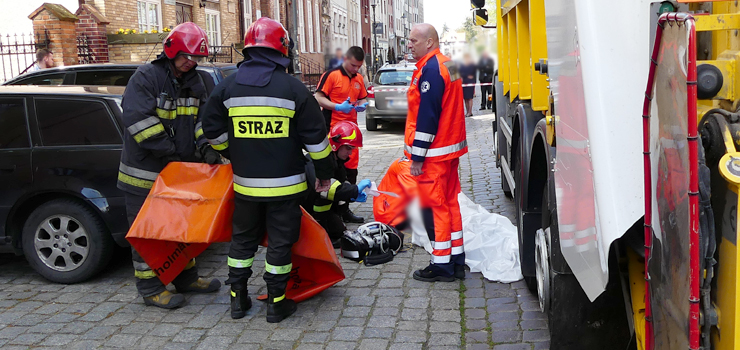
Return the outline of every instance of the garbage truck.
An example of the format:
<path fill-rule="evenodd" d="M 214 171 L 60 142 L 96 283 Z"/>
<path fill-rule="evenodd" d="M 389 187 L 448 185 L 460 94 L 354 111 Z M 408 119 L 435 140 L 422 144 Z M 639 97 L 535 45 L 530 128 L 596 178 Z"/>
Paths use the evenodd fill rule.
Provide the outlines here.
<path fill-rule="evenodd" d="M 740 5 L 737 1 L 563 0 L 501 0 L 493 1 L 471 0 L 474 22 L 496 32 L 497 75 L 494 80 L 495 116 L 493 126 L 496 161 L 504 192 L 515 202 L 522 272 L 528 288 L 538 295 L 541 310 L 547 314 L 552 349 L 740 349 L 740 271 L 737 239 L 740 177 Z"/>

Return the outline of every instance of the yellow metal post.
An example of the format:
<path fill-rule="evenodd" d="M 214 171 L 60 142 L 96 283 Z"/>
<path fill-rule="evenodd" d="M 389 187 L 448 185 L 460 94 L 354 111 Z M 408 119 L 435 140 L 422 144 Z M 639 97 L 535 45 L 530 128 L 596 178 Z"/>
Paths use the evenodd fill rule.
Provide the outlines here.
<path fill-rule="evenodd" d="M 549 94 L 547 76 L 540 73 L 534 69 L 534 64 L 542 59 L 547 60 L 547 43 L 545 19 L 545 8 L 544 4 L 545 0 L 531 0 L 529 7 L 529 24 L 531 36 L 532 76 L 532 100 L 531 98 L 532 109 L 536 111 L 544 111 L 549 109 Z"/>
<path fill-rule="evenodd" d="M 528 5 L 528 1 L 521 1 L 516 8 L 516 28 L 518 51 L 519 97 L 521 100 L 532 99 L 532 94 L 531 78 L 532 74 L 532 63 L 530 51 L 529 11 Z"/>
<path fill-rule="evenodd" d="M 509 63 L 508 54 L 509 50 L 508 29 L 508 15 L 502 15 L 502 11 L 499 7 L 497 10 L 499 23 L 498 26 L 498 49 L 499 55 L 498 59 L 499 65 L 498 69 L 499 75 L 499 79 L 503 84 L 503 89 L 502 94 L 504 95 L 509 92 L 509 87 L 510 83 L 509 76 Z"/>
<path fill-rule="evenodd" d="M 510 80 L 509 94 L 510 102 L 513 102 L 517 97 L 519 93 L 518 54 L 517 43 L 518 45 L 516 30 L 517 26 L 516 15 L 517 9 L 516 7 L 507 13 L 508 23 L 508 38 L 509 42 L 508 59 L 509 82 Z"/>

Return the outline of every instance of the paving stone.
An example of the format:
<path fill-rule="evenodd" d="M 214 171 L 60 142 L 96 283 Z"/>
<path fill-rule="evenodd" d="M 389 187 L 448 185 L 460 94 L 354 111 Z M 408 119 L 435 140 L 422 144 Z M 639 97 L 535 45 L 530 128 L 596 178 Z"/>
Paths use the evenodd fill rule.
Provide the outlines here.
<path fill-rule="evenodd" d="M 342 341 L 354 341 L 361 337 L 363 332 L 362 327 L 337 327 L 332 333 L 332 339 Z"/>
<path fill-rule="evenodd" d="M 524 320 L 520 322 L 520 325 L 523 330 L 532 330 L 543 329 L 547 329 L 548 325 L 547 326 L 547 321 L 543 320 Z"/>
<path fill-rule="evenodd" d="M 392 336 L 394 332 L 394 328 L 367 328 L 364 332 L 364 337 L 369 338 L 377 338 L 390 339 Z"/>
<path fill-rule="evenodd" d="M 119 330 L 119 327 L 113 326 L 96 326 L 91 329 L 80 337 L 80 339 L 98 340 L 102 340 L 107 338 Z"/>
<path fill-rule="evenodd" d="M 347 304 L 349 306 L 372 306 L 375 300 L 375 297 L 371 296 L 351 296 Z"/>
<path fill-rule="evenodd" d="M 402 320 L 416 321 L 420 321 L 428 319 L 427 310 L 421 309 L 403 309 L 401 316 Z M 459 314 L 458 312 L 458 316 L 459 318 Z M 437 319 L 436 316 L 435 319 Z"/>
<path fill-rule="evenodd" d="M 404 302 L 404 307 L 408 308 L 425 309 L 429 306 L 430 299 L 426 297 L 412 297 L 410 298 L 406 298 Z"/>
<path fill-rule="evenodd" d="M 386 339 L 363 339 L 360 343 L 358 349 L 361 350 L 383 350 L 387 348 L 389 341 Z"/>
<path fill-rule="evenodd" d="M 483 319 L 473 320 L 475 319 L 467 319 L 466 322 L 466 328 L 470 331 L 480 330 L 485 329 L 488 325 L 487 321 Z"/>
<path fill-rule="evenodd" d="M 25 333 L 27 334 L 22 334 L 18 336 L 11 340 L 8 344 L 15 345 L 30 345 L 39 343 L 48 336 L 46 334 L 30 333 Z"/>
<path fill-rule="evenodd" d="M 466 349 L 469 350 L 490 350 L 491 348 L 488 343 L 467 343 L 466 345 Z"/>
<path fill-rule="evenodd" d="M 482 331 L 478 331 L 476 332 L 467 332 L 466 335 L 466 342 L 469 343 L 487 343 L 488 341 L 488 332 Z"/>
<path fill-rule="evenodd" d="M 414 331 L 397 331 L 395 337 L 394 342 L 399 343 L 423 343 L 427 341 L 427 337 L 426 332 Z"/>
<path fill-rule="evenodd" d="M 47 337 L 40 345 L 47 346 L 51 346 L 55 347 L 64 346 L 74 341 L 77 337 L 77 335 L 54 334 Z"/>
<path fill-rule="evenodd" d="M 391 316 L 373 316 L 369 318 L 367 326 L 370 327 L 385 327 L 394 328 L 397 321 L 397 317 Z"/>
<path fill-rule="evenodd" d="M 203 350 L 211 350 L 224 349 L 228 349 L 230 344 L 235 341 L 236 337 L 222 336 L 208 336 L 202 340 L 200 344 L 196 349 Z"/>
<path fill-rule="evenodd" d="M 390 346 L 389 350 L 421 350 L 422 348 L 422 344 L 420 343 L 408 344 L 410 343 L 394 343 Z"/>
<path fill-rule="evenodd" d="M 545 329 L 542 329 L 538 330 L 524 330 L 523 333 L 523 340 L 527 342 L 544 341 L 550 340 L 549 339 L 549 331 Z"/>
<path fill-rule="evenodd" d="M 143 335 L 129 334 L 116 334 L 111 337 L 105 344 L 106 347 L 121 348 L 134 348 L 135 345 Z"/>
<path fill-rule="evenodd" d="M 486 316 L 486 310 L 482 309 L 466 309 L 465 312 L 465 317 L 471 319 L 484 319 Z M 450 313 L 447 315 L 454 315 L 454 313 Z M 454 317 L 452 316 L 446 318 L 449 318 L 447 319 Z M 459 312 L 458 314 L 458 320 L 459 318 Z M 435 315 L 435 319 L 437 319 L 436 317 Z"/>
<path fill-rule="evenodd" d="M 522 331 L 494 331 L 491 336 L 492 341 L 495 343 L 511 343 L 520 341 L 522 338 Z"/>
<path fill-rule="evenodd" d="M 302 344 L 303 343 L 324 343 L 329 339 L 330 333 L 326 332 L 312 332 L 308 333 L 305 333 L 301 339 Z"/>
<path fill-rule="evenodd" d="M 372 308 L 368 307 L 348 307 L 343 310 L 342 316 L 347 317 L 365 317 L 369 315 Z"/>
<path fill-rule="evenodd" d="M 356 344 L 355 342 L 339 341 L 330 341 L 326 347 L 326 350 L 352 350 L 354 349 Z"/>
<path fill-rule="evenodd" d="M 198 329 L 193 329 L 187 328 L 182 330 L 174 337 L 172 341 L 175 342 L 190 343 L 194 343 L 198 341 L 206 332 L 206 330 Z"/>
<path fill-rule="evenodd" d="M 272 331 L 258 330 L 245 330 L 245 332 L 238 338 L 237 343 L 261 343 L 266 341 L 270 335 Z"/>

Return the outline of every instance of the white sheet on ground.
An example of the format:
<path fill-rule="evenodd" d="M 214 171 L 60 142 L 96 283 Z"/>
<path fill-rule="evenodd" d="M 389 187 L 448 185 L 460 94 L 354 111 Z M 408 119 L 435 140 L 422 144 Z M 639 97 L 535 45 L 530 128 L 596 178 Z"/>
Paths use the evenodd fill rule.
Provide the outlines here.
<path fill-rule="evenodd" d="M 464 247 L 466 258 L 466 263 L 472 272 L 481 272 L 486 279 L 505 283 L 513 282 L 523 278 L 521 271 L 518 244 L 517 229 L 507 218 L 501 215 L 489 212 L 481 206 L 476 204 L 461 192 L 458 197 L 462 214 Z M 431 254 L 432 250 L 431 244 L 424 227 L 418 200 L 415 200 L 409 207 L 407 213 L 412 229 L 412 243 L 422 247 Z"/>

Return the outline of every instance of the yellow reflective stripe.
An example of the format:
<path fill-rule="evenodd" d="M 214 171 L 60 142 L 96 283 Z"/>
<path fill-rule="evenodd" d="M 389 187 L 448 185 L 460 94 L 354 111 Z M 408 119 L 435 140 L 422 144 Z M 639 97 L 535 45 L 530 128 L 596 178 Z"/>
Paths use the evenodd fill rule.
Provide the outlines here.
<path fill-rule="evenodd" d="M 273 302 L 276 303 L 283 300 L 284 298 L 285 300 L 285 294 L 283 294 L 283 295 L 279 297 L 273 298 Z"/>
<path fill-rule="evenodd" d="M 195 137 L 196 139 L 203 135 L 203 132 L 202 127 L 201 129 L 197 129 L 195 133 Z"/>
<path fill-rule="evenodd" d="M 158 108 L 157 107 L 156 111 L 159 118 L 164 119 L 169 119 L 171 120 L 176 118 L 177 116 L 177 110 L 166 110 Z"/>
<path fill-rule="evenodd" d="M 149 138 L 156 135 L 164 132 L 164 128 L 162 124 L 160 123 L 159 123 L 140 132 L 135 135 L 133 135 L 133 137 L 137 143 L 140 143 Z"/>
<path fill-rule="evenodd" d="M 229 108 L 229 116 L 276 116 L 292 118 L 296 111 L 288 109 L 279 107 L 257 106 L 242 106 L 240 107 L 233 107 Z"/>
<path fill-rule="evenodd" d="M 151 270 L 143 271 L 134 270 L 134 275 L 136 278 L 143 279 L 148 279 L 155 278 L 156 276 L 155 272 Z"/>
<path fill-rule="evenodd" d="M 259 197 L 274 197 L 285 196 L 300 193 L 308 189 L 306 181 L 301 183 L 289 186 L 281 187 L 266 188 L 250 187 L 243 186 L 236 183 L 234 183 L 234 190 L 238 193 L 248 196 Z"/>
<path fill-rule="evenodd" d="M 313 207 L 313 211 L 317 213 L 322 212 L 326 212 L 330 210 L 332 206 L 332 203 L 329 203 L 331 204 L 321 206 L 315 205 Z"/>
<path fill-rule="evenodd" d="M 221 144 L 216 145 L 212 144 L 211 145 L 212 148 L 218 151 L 222 151 L 229 147 L 229 144 L 227 140 L 226 142 L 225 142 Z"/>
<path fill-rule="evenodd" d="M 313 160 L 319 160 L 327 157 L 331 152 L 332 151 L 330 146 L 327 146 L 323 151 L 319 152 L 309 152 L 310 155 Z"/>
<path fill-rule="evenodd" d="M 194 257 L 193 259 L 191 259 L 185 267 L 184 270 L 186 270 L 190 269 L 194 267 L 196 262 L 195 261 Z"/>
<path fill-rule="evenodd" d="M 254 257 L 247 259 L 236 259 L 229 257 L 228 256 L 227 260 L 227 264 L 229 267 L 242 268 L 248 268 L 252 266 L 253 265 Z"/>
<path fill-rule="evenodd" d="M 191 106 L 187 107 L 177 107 L 176 111 L 177 115 L 197 115 L 199 108 L 200 107 L 194 106 Z"/>
<path fill-rule="evenodd" d="M 119 171 L 118 180 L 122 182 L 133 186 L 147 189 L 151 189 L 153 187 L 154 181 L 143 180 L 130 176 Z"/>
<path fill-rule="evenodd" d="M 292 268 L 292 263 L 285 265 L 281 266 L 277 266 L 269 264 L 270 263 L 265 262 L 265 271 L 272 274 L 287 274 L 291 272 Z"/>
<path fill-rule="evenodd" d="M 230 294 L 232 297 L 236 297 L 236 293 L 232 290 L 231 289 Z"/>
<path fill-rule="evenodd" d="M 328 192 L 327 199 L 333 201 L 337 188 L 342 184 L 338 181 L 334 181 L 331 186 Z"/>

